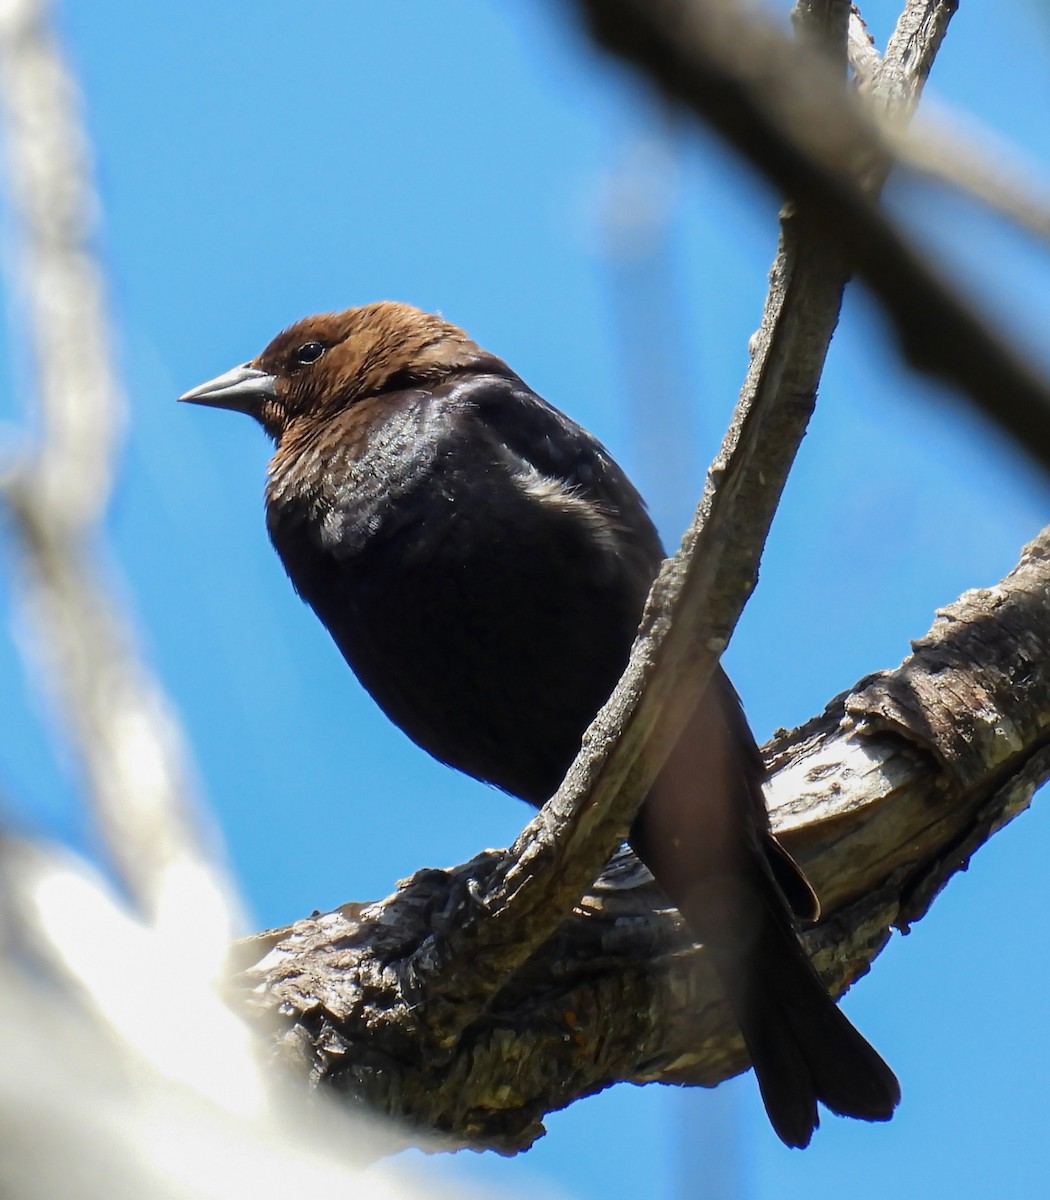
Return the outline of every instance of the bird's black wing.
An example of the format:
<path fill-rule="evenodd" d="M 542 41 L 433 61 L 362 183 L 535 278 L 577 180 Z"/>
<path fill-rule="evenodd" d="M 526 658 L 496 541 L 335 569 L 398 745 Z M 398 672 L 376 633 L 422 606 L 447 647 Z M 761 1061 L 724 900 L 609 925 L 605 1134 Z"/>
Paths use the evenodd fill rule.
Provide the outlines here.
<path fill-rule="evenodd" d="M 663 547 L 640 494 L 601 442 L 527 386 L 518 376 L 499 363 L 500 371 L 467 376 L 455 384 L 455 401 L 476 416 L 489 437 L 497 439 L 510 469 L 518 471 L 523 485 L 532 487 L 535 494 L 553 504 L 589 504 L 616 541 L 617 552 L 628 556 L 633 572 L 645 577 L 646 590 L 664 556 Z"/>

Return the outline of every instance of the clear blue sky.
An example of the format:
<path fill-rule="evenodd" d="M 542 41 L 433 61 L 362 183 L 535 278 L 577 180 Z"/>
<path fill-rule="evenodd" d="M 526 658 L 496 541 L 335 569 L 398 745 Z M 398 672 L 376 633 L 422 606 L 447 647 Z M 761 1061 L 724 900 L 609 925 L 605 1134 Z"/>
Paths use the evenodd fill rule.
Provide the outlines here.
<path fill-rule="evenodd" d="M 656 503 L 667 541 L 677 540 L 738 389 L 775 242 L 776 200 L 688 122 L 669 138 L 678 174 L 667 231 L 683 434 L 694 476 L 668 495 L 665 464 L 644 457 L 635 430 L 648 398 L 627 393 L 642 326 L 624 324 L 623 270 L 600 226 L 602 188 L 660 122 L 644 86 L 588 46 L 559 5 L 525 0 L 363 3 L 208 0 L 165 5 L 66 4 L 61 21 L 85 91 L 104 212 L 103 245 L 132 420 L 111 533 L 152 659 L 184 717 L 236 871 L 260 925 L 274 925 L 351 898 L 377 897 L 418 866 L 451 864 L 515 835 L 526 809 L 431 762 L 380 716 L 286 580 L 263 531 L 261 493 L 268 443 L 245 418 L 176 406 L 179 392 L 252 356 L 284 325 L 305 314 L 388 297 L 443 311 L 606 441 Z M 708 1095 L 621 1087 L 550 1119 L 548 1137 L 517 1161 L 473 1156 L 420 1164 L 525 1195 L 539 1178 L 585 1200 L 677 1196 L 682 1147 L 706 1122 L 739 1177 L 737 1193 L 718 1191 L 714 1162 L 689 1194 L 763 1200 L 817 1197 L 1030 1197 L 1047 1187 L 1048 972 L 1050 819 L 1038 801 L 957 876 L 913 934 L 895 939 L 845 1007 L 900 1073 L 905 1100 L 892 1125 L 874 1128 L 828 1118 L 807 1152 L 786 1152 L 771 1134 L 749 1076 Z M 866 672 L 897 664 L 943 602 L 1001 577 L 1047 517 L 1047 486 L 962 406 L 901 370 L 871 304 L 854 292 L 833 346 L 817 412 L 727 662 L 760 737 L 804 719 Z M 1044 169 L 1050 158 L 1050 19 L 1043 5 L 963 4 L 935 69 L 932 91 L 1022 146 Z M 895 186 L 891 201 L 1041 354 L 1050 299 L 1047 251 L 939 192 Z M 81 842 L 72 789 L 5 632 L 0 642 L 0 790 L 26 821 Z M 6 339 L 0 421 L 20 421 L 18 341 Z M 882 38 L 898 5 L 872 0 L 866 14 Z"/>

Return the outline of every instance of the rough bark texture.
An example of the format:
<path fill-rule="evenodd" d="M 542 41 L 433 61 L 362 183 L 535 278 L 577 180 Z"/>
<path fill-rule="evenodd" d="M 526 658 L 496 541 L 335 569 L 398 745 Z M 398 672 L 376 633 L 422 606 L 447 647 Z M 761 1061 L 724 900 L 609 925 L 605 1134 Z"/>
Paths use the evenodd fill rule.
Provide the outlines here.
<path fill-rule="evenodd" d="M 543 1114 L 617 1081 L 715 1083 L 744 1068 L 747 1062 L 701 948 L 694 946 L 630 856 L 622 855 L 555 934 L 453 1041 L 440 1014 L 455 997 L 432 998 L 424 985 L 427 961 L 440 956 L 450 933 L 474 922 L 476 898 L 508 852 L 491 851 L 456 869 L 420 871 L 380 904 L 348 906 L 242 943 L 233 1003 L 266 1025 L 273 1054 L 297 1077 L 394 1116 L 450 1145 L 515 1152 L 541 1134 Z M 809 874 L 821 898 L 825 918 L 805 939 L 829 986 L 838 994 L 866 971 L 893 931 L 919 919 L 945 882 L 993 832 L 1022 810 L 1050 768 L 1050 539 L 1049 529 L 1027 547 L 1019 565 L 996 587 L 969 592 L 939 613 L 930 631 L 899 668 L 866 678 L 800 729 L 781 733 L 768 748 L 774 822 Z M 498 910 L 485 917 L 499 926 Z"/>

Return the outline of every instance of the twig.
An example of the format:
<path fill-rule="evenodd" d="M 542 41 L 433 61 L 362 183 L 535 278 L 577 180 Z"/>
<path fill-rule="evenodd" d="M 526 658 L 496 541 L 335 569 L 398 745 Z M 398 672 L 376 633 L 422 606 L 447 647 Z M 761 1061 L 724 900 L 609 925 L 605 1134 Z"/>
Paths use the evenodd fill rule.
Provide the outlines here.
<path fill-rule="evenodd" d="M 849 20 L 847 37 L 849 62 L 860 89 L 863 90 L 873 82 L 881 64 L 881 56 L 876 48 L 872 37 L 856 4 L 851 4 L 851 11 Z"/>
<path fill-rule="evenodd" d="M 1010 162 L 1017 154 L 998 144 L 987 130 L 978 128 L 968 116 L 964 123 L 954 112 L 938 117 L 926 110 L 917 122 L 905 127 L 899 117 L 910 115 L 914 106 L 909 77 L 903 70 L 903 63 L 912 63 L 913 76 L 927 74 L 953 8 L 944 3 L 932 6 L 924 0 L 909 0 L 889 45 L 889 60 L 884 64 L 855 4 L 851 14 L 849 30 L 849 59 L 859 91 L 875 100 L 872 112 L 886 114 L 879 130 L 899 164 L 960 190 L 1044 240 L 1050 240 L 1050 201 L 1029 165 Z"/>
<path fill-rule="evenodd" d="M 909 115 L 914 109 L 917 92 L 924 86 L 950 22 L 958 7 L 958 0 L 908 0 L 889 40 L 884 58 L 878 73 L 876 89 L 881 106 L 891 115 Z"/>

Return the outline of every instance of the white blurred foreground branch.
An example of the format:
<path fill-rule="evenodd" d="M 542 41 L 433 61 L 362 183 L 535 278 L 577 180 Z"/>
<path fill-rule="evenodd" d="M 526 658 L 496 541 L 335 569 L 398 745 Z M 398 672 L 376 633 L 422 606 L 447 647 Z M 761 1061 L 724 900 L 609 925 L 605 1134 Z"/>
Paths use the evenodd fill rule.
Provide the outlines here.
<path fill-rule="evenodd" d="M 388 1145 L 382 1131 L 351 1123 L 322 1104 L 304 1104 L 302 1094 L 261 1076 L 253 1063 L 248 1033 L 209 989 L 168 960 L 164 939 L 128 914 L 102 881 L 76 860 L 9 840 L 0 844 L 0 1078 L 0 1122 L 6 1147 L 0 1159 L 0 1194 L 7 1200 L 142 1200 L 238 1200 L 273 1195 L 366 1196 L 371 1200 L 400 1200 L 437 1194 L 390 1172 L 363 1165 Z"/>
<path fill-rule="evenodd" d="M 17 310 L 24 308 L 35 386 L 37 437 L 18 462 L 5 468 L 3 498 L 15 547 L 26 637 L 22 639 L 30 679 L 42 679 L 57 706 L 82 765 L 94 814 L 122 882 L 149 918 L 181 929 L 182 940 L 209 958 L 211 974 L 221 963 L 231 926 L 226 897 L 230 894 L 211 847 L 202 838 L 192 773 L 181 731 L 161 688 L 143 663 L 119 589 L 103 575 L 99 561 L 104 553 L 100 523 L 109 500 L 124 411 L 112 362 L 103 280 L 92 246 L 97 205 L 88 174 L 87 149 L 77 93 L 47 22 L 48 5 L 41 0 L 5 0 L 0 5 L 0 83 L 8 188 L 14 210 L 19 259 L 15 267 Z"/>

